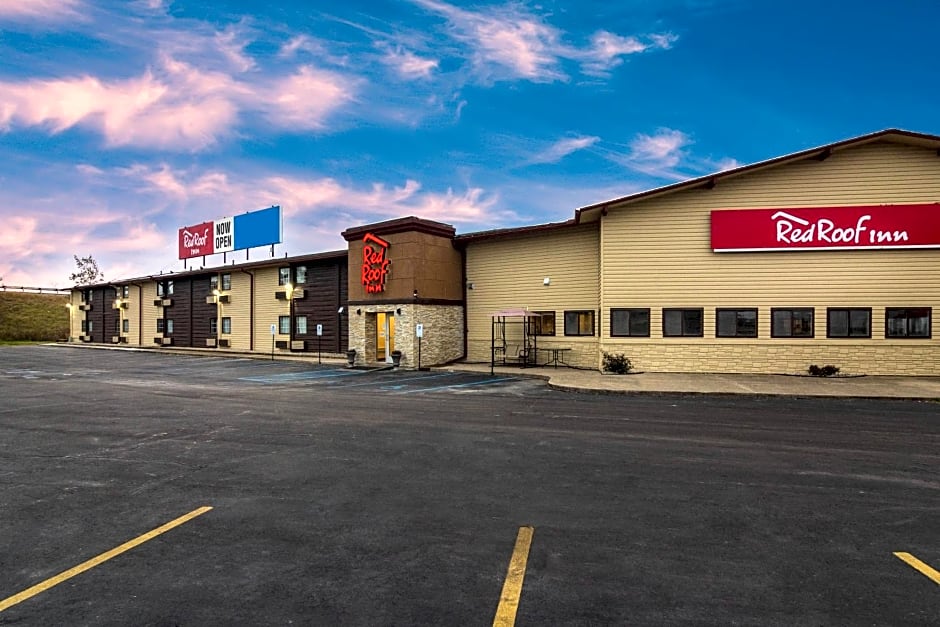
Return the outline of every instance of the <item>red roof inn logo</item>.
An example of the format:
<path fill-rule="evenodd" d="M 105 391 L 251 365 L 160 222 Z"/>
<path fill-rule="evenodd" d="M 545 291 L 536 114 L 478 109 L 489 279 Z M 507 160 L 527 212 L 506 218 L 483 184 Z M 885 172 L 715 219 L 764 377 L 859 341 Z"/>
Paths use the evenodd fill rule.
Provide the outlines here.
<path fill-rule="evenodd" d="M 751 210 L 720 210 L 711 212 L 711 241 L 714 252 L 868 249 L 906 248 L 940 248 L 940 204 L 922 204 L 918 205 L 892 205 L 816 208 L 761 209 Z"/>
<path fill-rule="evenodd" d="M 390 243 L 368 232 L 363 238 L 363 259 L 361 281 L 367 293 L 376 293 L 383 292 L 390 262 L 386 255 Z"/>

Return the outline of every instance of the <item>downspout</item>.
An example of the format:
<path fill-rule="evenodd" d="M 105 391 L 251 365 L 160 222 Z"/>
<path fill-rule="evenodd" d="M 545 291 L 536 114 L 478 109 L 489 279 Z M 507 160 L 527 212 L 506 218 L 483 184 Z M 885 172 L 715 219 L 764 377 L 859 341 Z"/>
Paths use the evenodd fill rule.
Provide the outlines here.
<path fill-rule="evenodd" d="M 255 291 L 255 276 L 253 272 L 239 268 L 239 271 L 249 275 L 250 279 L 250 287 L 249 318 L 249 351 L 254 352 L 254 320 L 255 298 L 254 289 Z"/>
<path fill-rule="evenodd" d="M 463 340 L 462 355 L 457 359 L 466 360 L 468 353 L 468 339 L 469 335 L 468 326 L 468 288 L 467 275 L 466 252 L 466 247 L 460 248 L 461 260 L 461 272 L 463 303 L 462 307 L 463 323 Z"/>

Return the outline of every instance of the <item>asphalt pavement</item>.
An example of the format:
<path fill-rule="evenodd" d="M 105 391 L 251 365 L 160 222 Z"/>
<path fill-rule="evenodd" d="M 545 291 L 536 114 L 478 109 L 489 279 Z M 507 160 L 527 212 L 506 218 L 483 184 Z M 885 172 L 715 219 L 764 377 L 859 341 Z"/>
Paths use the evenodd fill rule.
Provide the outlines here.
<path fill-rule="evenodd" d="M 0 347 L 0 624 L 139 625 L 301 624 L 306 625 L 490 625 L 498 614 L 521 527 L 533 531 L 514 623 L 521 625 L 935 625 L 940 614 L 940 585 L 896 554 L 911 555 L 928 569 L 940 569 L 940 420 L 935 402 L 759 395 L 629 394 L 570 393 L 513 372 L 348 371 L 340 365 L 57 347 Z M 139 543 L 98 562 L 100 557 L 144 536 Z M 63 580 L 62 575 L 80 563 L 88 568 Z"/>

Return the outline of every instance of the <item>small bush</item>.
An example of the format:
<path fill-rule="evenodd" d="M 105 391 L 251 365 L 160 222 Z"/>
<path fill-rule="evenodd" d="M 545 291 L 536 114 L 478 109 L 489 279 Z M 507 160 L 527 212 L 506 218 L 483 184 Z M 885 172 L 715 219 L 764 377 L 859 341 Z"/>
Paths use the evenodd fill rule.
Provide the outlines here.
<path fill-rule="evenodd" d="M 820 367 L 814 364 L 809 366 L 808 373 L 813 376 L 820 377 L 830 377 L 836 375 L 841 370 L 837 367 L 832 365 L 827 365 Z"/>
<path fill-rule="evenodd" d="M 632 370 L 633 368 L 632 362 L 624 354 L 611 354 L 603 351 L 603 370 L 606 372 L 610 372 L 616 374 L 626 374 Z"/>

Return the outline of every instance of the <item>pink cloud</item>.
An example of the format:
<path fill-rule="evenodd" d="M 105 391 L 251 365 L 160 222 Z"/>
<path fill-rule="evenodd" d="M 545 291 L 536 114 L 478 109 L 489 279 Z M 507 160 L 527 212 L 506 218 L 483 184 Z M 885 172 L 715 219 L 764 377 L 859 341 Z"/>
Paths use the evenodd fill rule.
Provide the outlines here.
<path fill-rule="evenodd" d="M 294 75 L 273 81 L 268 92 L 259 91 L 256 96 L 264 100 L 267 107 L 267 117 L 278 125 L 291 128 L 319 129 L 324 128 L 327 117 L 344 104 L 352 100 L 355 88 L 354 81 L 329 71 L 303 66 Z"/>
<path fill-rule="evenodd" d="M 82 19 L 85 12 L 85 3 L 81 0 L 0 0 L 0 19 L 31 20 L 46 22 L 52 22 L 76 19 Z"/>
<path fill-rule="evenodd" d="M 406 79 L 417 79 L 429 77 L 439 66 L 439 60 L 423 58 L 411 52 L 398 47 L 397 48 L 388 50 L 382 60 L 387 65 L 391 67 L 402 77 Z"/>

